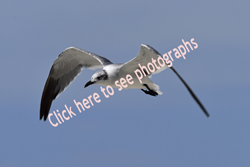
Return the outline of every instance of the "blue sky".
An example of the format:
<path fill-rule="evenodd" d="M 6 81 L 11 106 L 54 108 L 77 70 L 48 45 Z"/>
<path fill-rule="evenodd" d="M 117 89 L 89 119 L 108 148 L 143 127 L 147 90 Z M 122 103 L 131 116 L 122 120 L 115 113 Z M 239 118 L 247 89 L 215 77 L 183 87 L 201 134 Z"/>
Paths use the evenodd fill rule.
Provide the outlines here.
<path fill-rule="evenodd" d="M 249 97 L 250 71 L 249 64 L 250 42 L 249 1 L 192 1 L 89 1 L 11 1 L 1 0 L 0 5 L 0 13 L 1 29 L 0 33 L 1 63 L 0 69 L 1 85 L 0 104 L 1 108 L 0 129 L 1 136 L 0 149 L 0 166 L 9 167 L 34 166 L 52 166 L 125 167 L 129 166 L 144 167 L 156 166 L 160 167 L 171 166 L 179 167 L 186 166 L 199 167 L 224 166 L 231 167 L 240 166 L 244 167 L 250 165 L 249 155 L 250 151 L 250 116 Z M 119 91 L 114 88 L 114 95 L 107 99 L 101 96 L 102 101 L 89 109 L 55 128 L 48 122 L 39 121 L 39 114 L 40 102 L 43 88 L 53 61 L 66 48 L 70 46 L 78 47 L 105 57 L 115 63 L 121 63 L 129 61 L 137 55 L 141 44 L 149 44 L 163 54 L 182 44 L 182 39 L 186 40 L 195 39 L 199 47 L 186 55 L 186 59 L 175 59 L 173 65 L 191 87 L 207 109 L 211 116 L 207 118 L 172 71 L 168 69 L 159 74 L 153 76 L 152 80 L 161 87 L 163 95 L 156 97 L 145 95 L 141 90 L 131 90 Z M 101 94 L 100 86 L 91 86 L 86 89 L 82 88 L 94 72 L 85 68 L 75 81 L 53 102 L 50 112 L 64 110 L 64 105 L 72 106 L 72 110 L 76 110 L 73 100 L 80 101 L 95 92 Z"/>

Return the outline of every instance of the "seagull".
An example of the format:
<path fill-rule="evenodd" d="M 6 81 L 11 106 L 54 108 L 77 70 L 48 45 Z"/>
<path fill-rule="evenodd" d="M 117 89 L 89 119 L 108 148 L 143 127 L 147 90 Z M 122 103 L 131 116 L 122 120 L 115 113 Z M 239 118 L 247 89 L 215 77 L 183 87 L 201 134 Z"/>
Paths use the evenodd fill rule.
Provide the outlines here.
<path fill-rule="evenodd" d="M 159 90 L 159 86 L 153 83 L 150 79 L 152 74 L 156 74 L 166 69 L 168 65 L 163 66 L 159 66 L 151 75 L 149 71 L 143 70 L 144 77 L 139 81 L 136 77 L 135 70 L 139 69 L 138 64 L 143 65 L 147 65 L 147 63 L 154 59 L 161 59 L 162 55 L 152 47 L 143 43 L 137 56 L 131 60 L 125 63 L 115 64 L 109 60 L 96 54 L 74 47 L 70 47 L 64 50 L 57 58 L 54 62 L 49 73 L 48 77 L 43 90 L 40 107 L 40 121 L 43 117 L 45 122 L 47 119 L 51 105 L 54 99 L 58 97 L 73 81 L 81 72 L 84 67 L 92 70 L 103 69 L 94 73 L 91 78 L 90 81 L 85 84 L 84 88 L 94 84 L 113 87 L 118 88 L 119 85 L 114 83 L 121 78 L 126 78 L 127 73 L 134 79 L 132 84 L 128 84 L 125 89 L 140 89 L 146 94 L 153 96 L 161 95 L 163 93 Z M 191 95 L 200 107 L 206 116 L 209 117 L 209 114 L 205 108 L 200 101 L 187 84 L 183 79 L 172 66 L 168 68 L 170 68 L 177 76 L 185 86 Z"/>

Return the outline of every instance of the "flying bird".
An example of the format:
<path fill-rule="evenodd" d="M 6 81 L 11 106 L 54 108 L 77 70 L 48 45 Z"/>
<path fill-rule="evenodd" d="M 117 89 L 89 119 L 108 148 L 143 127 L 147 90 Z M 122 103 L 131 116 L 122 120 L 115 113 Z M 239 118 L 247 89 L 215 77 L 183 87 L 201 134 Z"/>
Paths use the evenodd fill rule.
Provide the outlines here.
<path fill-rule="evenodd" d="M 42 95 L 40 107 L 40 121 L 43 117 L 45 122 L 46 118 L 47 119 L 52 102 L 56 98 L 63 92 L 80 73 L 84 67 L 93 70 L 98 69 L 102 69 L 94 73 L 91 78 L 90 81 L 85 84 L 85 87 L 87 87 L 94 84 L 119 88 L 121 86 L 114 82 L 122 78 L 126 78 L 127 73 L 134 79 L 132 84 L 128 84 L 125 89 L 140 89 L 146 94 L 153 96 L 161 95 L 163 93 L 159 90 L 159 86 L 153 83 L 150 79 L 151 75 L 158 73 L 166 69 L 168 65 L 161 66 L 159 60 L 162 59 L 162 55 L 152 47 L 148 45 L 142 44 L 139 52 L 137 56 L 131 60 L 125 63 L 121 64 L 114 64 L 107 59 L 98 55 L 75 47 L 70 47 L 64 50 L 57 58 L 54 62 L 49 73 Z M 209 114 L 200 101 L 196 96 L 191 89 L 183 79 L 177 72 L 173 67 L 169 67 L 178 77 L 182 82 L 188 90 L 191 95 L 198 104 L 203 111 L 208 118 Z M 145 70 L 145 68 L 141 68 L 141 66 L 146 67 L 148 63 L 153 60 L 158 60 L 158 66 L 154 72 L 150 73 L 149 70 Z M 141 74 L 134 72 L 137 70 L 141 70 Z M 135 79 L 139 77 L 143 79 Z M 140 64 L 140 67 L 137 65 Z"/>

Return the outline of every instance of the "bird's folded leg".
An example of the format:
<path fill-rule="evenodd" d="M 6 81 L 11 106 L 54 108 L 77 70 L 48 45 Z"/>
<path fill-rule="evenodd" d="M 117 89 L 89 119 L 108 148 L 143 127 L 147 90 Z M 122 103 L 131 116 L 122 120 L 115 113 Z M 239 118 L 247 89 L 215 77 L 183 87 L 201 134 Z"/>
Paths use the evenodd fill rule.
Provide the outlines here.
<path fill-rule="evenodd" d="M 148 90 L 141 89 L 144 93 L 152 96 L 156 96 L 159 94 L 153 90 L 149 88 L 147 84 L 143 84 Z"/>

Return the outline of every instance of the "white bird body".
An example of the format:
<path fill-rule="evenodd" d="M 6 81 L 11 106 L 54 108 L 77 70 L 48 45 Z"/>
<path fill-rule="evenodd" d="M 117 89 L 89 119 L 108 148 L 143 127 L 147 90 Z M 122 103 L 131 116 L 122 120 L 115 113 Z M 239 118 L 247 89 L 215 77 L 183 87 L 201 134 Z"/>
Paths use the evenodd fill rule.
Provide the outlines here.
<path fill-rule="evenodd" d="M 99 85 L 108 86 L 108 85 L 115 88 L 121 88 L 115 84 L 118 78 L 126 78 L 126 77 L 128 73 L 121 68 L 124 65 L 122 64 L 110 64 L 105 66 L 104 65 L 103 71 L 104 69 L 107 73 L 109 77 L 107 80 L 100 80 L 102 81 L 95 84 Z M 147 84 L 150 89 L 155 90 L 158 94 L 162 95 L 162 93 L 159 89 L 159 86 L 153 83 L 148 76 L 143 77 L 142 82 L 141 84 L 134 73 L 129 73 L 133 80 L 133 84 L 128 84 L 127 82 L 127 87 L 123 87 L 123 89 L 145 89 L 145 86 L 142 84 Z"/>

